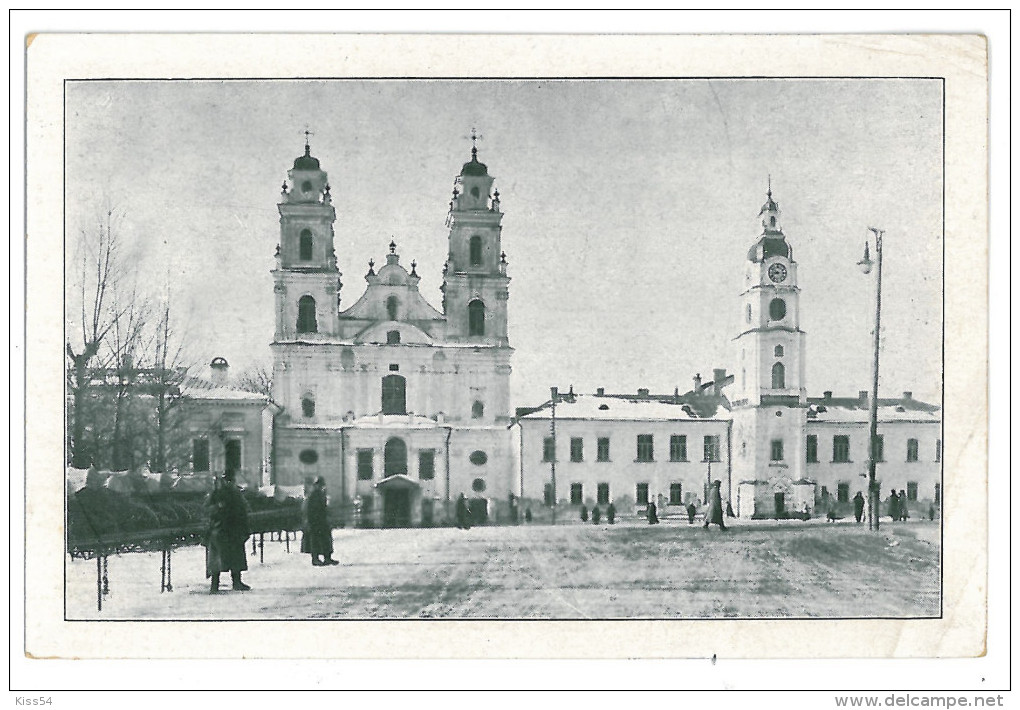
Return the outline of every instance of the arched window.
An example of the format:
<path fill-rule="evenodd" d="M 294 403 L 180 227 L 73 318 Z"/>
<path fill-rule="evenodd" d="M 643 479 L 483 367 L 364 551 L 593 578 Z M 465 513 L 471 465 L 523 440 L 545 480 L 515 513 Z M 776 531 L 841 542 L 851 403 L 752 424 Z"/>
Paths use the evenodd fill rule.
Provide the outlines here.
<path fill-rule="evenodd" d="M 476 336 L 485 335 L 485 307 L 483 302 L 479 300 L 473 300 L 468 304 L 469 326 L 469 335 Z"/>
<path fill-rule="evenodd" d="M 475 401 L 472 406 L 472 418 L 479 419 L 483 417 L 484 411 L 484 404 L 480 401 Z"/>
<path fill-rule="evenodd" d="M 400 344 L 401 340 L 400 335 L 400 331 L 394 330 L 387 332 L 387 344 Z"/>
<path fill-rule="evenodd" d="M 400 474 L 406 475 L 408 471 L 407 466 L 407 448 L 405 442 L 401 439 L 397 437 L 388 439 L 384 447 L 384 477 Z"/>
<path fill-rule="evenodd" d="M 776 345 L 774 351 L 774 356 L 777 357 L 782 357 L 784 354 L 784 349 L 782 345 Z"/>
<path fill-rule="evenodd" d="M 388 319 L 392 321 L 397 320 L 398 304 L 398 299 L 394 296 L 389 296 L 386 301 L 386 306 Z"/>
<path fill-rule="evenodd" d="M 780 362 L 778 362 L 773 365 L 772 372 L 772 389 L 785 389 L 785 366 Z"/>
<path fill-rule="evenodd" d="M 470 260 L 470 266 L 478 266 L 482 265 L 482 238 L 476 235 L 471 237 L 469 244 Z"/>
<path fill-rule="evenodd" d="M 313 236 L 311 230 L 305 228 L 300 234 L 300 241 L 299 258 L 303 261 L 310 261 L 313 257 Z"/>
<path fill-rule="evenodd" d="M 307 394 L 302 397 L 301 404 L 303 417 L 308 418 L 313 418 L 315 415 L 315 409 L 316 407 L 315 402 L 312 396 Z"/>
<path fill-rule="evenodd" d="M 770 226 L 774 228 L 776 225 L 776 219 L 773 215 L 771 218 L 770 216 Z"/>
<path fill-rule="evenodd" d="M 785 301 L 780 298 L 773 298 L 769 305 L 769 312 L 771 320 L 781 320 L 785 317 L 787 310 Z"/>
<path fill-rule="evenodd" d="M 478 198 L 480 194 L 479 188 L 477 186 L 473 186 L 470 191 L 473 197 Z"/>
<path fill-rule="evenodd" d="M 382 378 L 382 414 L 406 414 L 406 381 L 404 377 L 399 375 L 388 375 Z"/>
<path fill-rule="evenodd" d="M 298 333 L 313 333 L 317 332 L 316 310 L 316 303 L 312 296 L 307 295 L 300 298 L 298 304 L 298 310 L 297 329 Z"/>

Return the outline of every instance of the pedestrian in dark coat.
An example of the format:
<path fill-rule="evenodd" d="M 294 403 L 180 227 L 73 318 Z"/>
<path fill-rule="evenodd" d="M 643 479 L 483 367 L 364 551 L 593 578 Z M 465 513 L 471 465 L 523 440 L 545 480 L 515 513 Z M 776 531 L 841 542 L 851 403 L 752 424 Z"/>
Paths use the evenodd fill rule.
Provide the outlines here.
<path fill-rule="evenodd" d="M 210 593 L 219 593 L 220 572 L 230 572 L 233 590 L 245 591 L 252 588 L 241 581 L 241 572 L 247 569 L 245 543 L 249 536 L 248 507 L 240 490 L 235 483 L 235 472 L 229 469 L 216 484 L 206 503 L 209 520 L 209 526 L 206 539 L 206 576 L 211 579 Z"/>
<path fill-rule="evenodd" d="M 888 513 L 893 521 L 898 521 L 900 517 L 900 501 L 895 489 L 893 489 L 889 498 L 888 507 Z"/>
<path fill-rule="evenodd" d="M 657 516 L 657 509 L 656 504 L 652 501 L 648 501 L 647 513 L 648 523 L 651 525 L 658 524 L 659 520 Z"/>
<path fill-rule="evenodd" d="M 461 493 L 456 501 L 455 514 L 458 529 L 468 530 L 471 526 L 471 515 L 465 495 Z"/>
<path fill-rule="evenodd" d="M 854 513 L 857 523 L 861 523 L 863 517 L 865 502 L 862 492 L 858 491 L 853 499 L 854 509 Z"/>
<path fill-rule="evenodd" d="M 900 489 L 899 499 L 900 521 L 905 521 L 909 518 L 907 502 L 908 501 L 905 490 Z"/>
<path fill-rule="evenodd" d="M 305 503 L 305 527 L 301 546 L 302 552 L 310 554 L 313 566 L 339 565 L 338 561 L 332 558 L 333 549 L 332 538 L 332 531 L 328 521 L 328 500 L 324 478 L 320 476 L 315 481 L 310 488 Z"/>
<path fill-rule="evenodd" d="M 591 519 L 593 524 L 598 525 L 601 519 L 601 511 L 597 505 L 592 508 L 591 514 Z"/>
<path fill-rule="evenodd" d="M 689 502 L 686 507 L 686 511 L 688 516 L 689 525 L 693 524 L 697 511 L 696 507 L 693 502 Z"/>
<path fill-rule="evenodd" d="M 710 523 L 714 523 L 719 525 L 720 529 L 725 530 L 726 528 L 723 516 L 723 507 L 721 497 L 721 481 L 714 481 L 709 493 L 708 508 L 704 525 L 705 529 L 709 527 Z"/>
<path fill-rule="evenodd" d="M 606 513 L 607 517 L 607 521 L 609 525 L 615 524 L 616 510 L 614 505 L 610 502 L 608 505 Z"/>

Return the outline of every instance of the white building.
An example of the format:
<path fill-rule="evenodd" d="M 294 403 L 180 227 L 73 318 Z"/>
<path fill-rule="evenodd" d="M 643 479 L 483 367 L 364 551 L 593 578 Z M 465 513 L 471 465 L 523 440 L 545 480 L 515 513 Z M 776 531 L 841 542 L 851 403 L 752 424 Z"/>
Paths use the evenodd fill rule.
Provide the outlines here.
<path fill-rule="evenodd" d="M 344 309 L 333 229 L 335 214 L 327 175 L 305 145 L 305 154 L 296 159 L 280 199 L 280 240 L 275 271 L 276 323 L 274 342 L 273 400 L 283 408 L 275 427 L 274 483 L 294 486 L 318 475 L 325 476 L 332 498 L 351 503 L 361 523 L 394 526 L 440 523 L 452 514 L 451 501 L 464 492 L 478 518 L 494 513 L 493 501 L 506 501 L 514 483 L 509 402 L 510 349 L 507 324 L 508 277 L 502 243 L 499 193 L 475 149 L 459 175 L 450 206 L 449 257 L 443 272 L 443 310 L 432 307 L 417 290 L 420 279 L 412 260 L 410 273 L 402 264 L 393 241 L 378 273 L 370 260 L 364 294 Z"/>
<path fill-rule="evenodd" d="M 735 337 L 737 365 L 733 376 L 716 369 L 715 383 L 700 385 L 685 395 L 649 396 L 646 389 L 635 395 L 552 395 L 557 404 L 554 441 L 551 407 L 519 408 L 521 485 L 523 496 L 551 502 L 553 461 L 557 473 L 555 495 L 559 505 L 621 500 L 641 507 L 646 495 L 673 503 L 704 500 L 703 490 L 708 478 L 708 437 L 718 437 L 719 457 L 714 477 L 722 481 L 722 493 L 739 517 L 781 517 L 801 515 L 852 515 L 852 497 L 867 488 L 868 393 L 862 391 L 857 398 L 807 397 L 806 374 L 806 334 L 800 327 L 801 292 L 798 283 L 798 265 L 780 224 L 780 210 L 770 190 L 759 214 L 762 232 L 748 251 L 740 300 L 742 330 Z M 884 502 L 893 489 L 904 492 L 912 515 L 923 515 L 941 503 L 941 412 L 937 406 L 914 400 L 908 391 L 899 399 L 879 398 L 877 476 Z M 612 456 L 591 456 L 591 449 L 606 445 Z"/>
<path fill-rule="evenodd" d="M 622 515 L 643 511 L 649 501 L 655 502 L 661 516 L 680 511 L 680 505 L 704 502 L 709 481 L 722 480 L 723 497 L 728 499 L 732 478 L 730 443 L 731 415 L 721 389 L 733 378 L 716 369 L 716 380 L 703 385 L 698 377 L 693 390 L 685 394 L 655 395 L 644 389 L 634 394 L 606 394 L 603 388 L 593 395 L 558 392 L 554 387 L 551 401 L 537 409 L 519 409 L 519 453 L 522 496 L 549 505 L 554 497 L 560 509 L 613 505 Z"/>

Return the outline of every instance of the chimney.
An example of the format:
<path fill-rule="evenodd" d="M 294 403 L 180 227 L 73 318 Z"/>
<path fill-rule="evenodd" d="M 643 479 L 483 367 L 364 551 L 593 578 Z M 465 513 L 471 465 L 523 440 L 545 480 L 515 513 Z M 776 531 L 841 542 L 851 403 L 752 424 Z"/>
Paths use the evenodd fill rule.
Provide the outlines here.
<path fill-rule="evenodd" d="M 832 398 L 832 391 L 824 391 L 823 394 L 823 399 L 826 401 L 830 401 Z"/>
<path fill-rule="evenodd" d="M 605 392 L 605 388 L 603 387 L 598 387 L 596 393 L 597 396 L 604 396 Z"/>
<path fill-rule="evenodd" d="M 694 387 L 693 389 L 695 394 L 699 394 L 701 389 L 702 381 L 700 373 L 698 373 L 693 377 Z"/>
<path fill-rule="evenodd" d="M 638 396 L 641 397 L 645 398 L 649 396 L 649 389 L 647 388 L 639 388 L 637 391 Z"/>
<path fill-rule="evenodd" d="M 569 388 L 568 398 L 571 403 L 575 400 L 575 395 L 574 393 L 572 383 Z"/>
<path fill-rule="evenodd" d="M 210 364 L 210 369 L 211 373 L 210 377 L 213 384 L 218 387 L 226 386 L 229 369 L 229 365 L 226 359 L 222 357 L 215 357 Z"/>
<path fill-rule="evenodd" d="M 865 390 L 860 390 L 859 393 L 859 400 L 862 406 L 868 405 L 868 392 Z"/>
<path fill-rule="evenodd" d="M 551 398 L 554 402 L 559 400 L 558 399 L 558 387 L 555 386 L 551 387 L 550 386 Z"/>
<path fill-rule="evenodd" d="M 715 397 L 721 396 L 723 382 L 726 377 L 726 369 L 721 368 L 713 369 L 713 375 L 714 385 L 713 389 Z"/>
<path fill-rule="evenodd" d="M 903 399 L 908 401 L 912 399 L 912 391 L 904 391 L 903 394 Z"/>

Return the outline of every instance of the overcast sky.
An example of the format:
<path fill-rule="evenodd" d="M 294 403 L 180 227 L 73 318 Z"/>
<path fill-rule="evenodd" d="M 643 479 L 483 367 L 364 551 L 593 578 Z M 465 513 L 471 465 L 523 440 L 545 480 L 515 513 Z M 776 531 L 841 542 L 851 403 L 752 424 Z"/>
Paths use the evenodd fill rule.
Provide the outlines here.
<path fill-rule="evenodd" d="M 942 316 L 942 85 L 934 80 L 357 81 L 89 82 L 66 85 L 66 221 L 69 240 L 112 205 L 121 235 L 131 246 L 142 282 L 155 288 L 169 283 L 188 320 L 196 360 L 225 356 L 236 370 L 271 359 L 274 249 L 279 240 L 277 203 L 286 171 L 303 151 L 305 127 L 312 131 L 311 149 L 329 175 L 337 214 L 336 243 L 346 309 L 363 293 L 368 259 L 382 260 L 392 237 L 405 265 L 417 259 L 423 295 L 436 307 L 448 240 L 444 220 L 455 176 L 469 156 L 472 126 L 482 135 L 478 150 L 501 194 L 510 289 L 510 335 L 513 348 L 512 405 L 536 404 L 547 398 L 550 384 L 582 391 L 687 390 L 696 371 L 710 378 L 712 367 L 736 368 L 733 338 L 740 330 L 740 294 L 747 251 L 761 231 L 757 220 L 769 174 L 799 270 L 802 327 L 807 333 L 809 395 L 870 389 L 873 280 L 857 271 L 869 225 L 886 229 L 881 390 L 886 397 L 908 390 L 929 401 L 940 400 Z"/>

